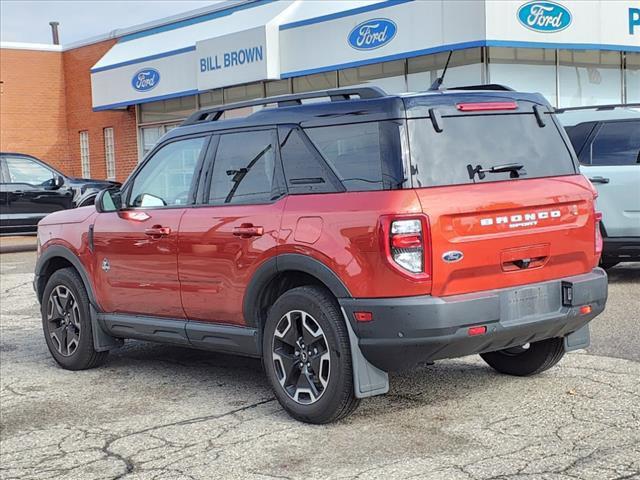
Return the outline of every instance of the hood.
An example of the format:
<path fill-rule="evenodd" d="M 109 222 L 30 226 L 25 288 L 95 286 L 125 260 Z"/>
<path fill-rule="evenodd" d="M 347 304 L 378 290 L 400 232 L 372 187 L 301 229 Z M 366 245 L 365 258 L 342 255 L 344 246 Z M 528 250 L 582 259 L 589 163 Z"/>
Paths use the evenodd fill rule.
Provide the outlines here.
<path fill-rule="evenodd" d="M 96 213 L 96 208 L 92 205 L 88 206 L 58 211 L 50 214 L 43 218 L 38 224 L 39 226 L 50 225 L 81 223 L 88 219 L 92 215 Z"/>

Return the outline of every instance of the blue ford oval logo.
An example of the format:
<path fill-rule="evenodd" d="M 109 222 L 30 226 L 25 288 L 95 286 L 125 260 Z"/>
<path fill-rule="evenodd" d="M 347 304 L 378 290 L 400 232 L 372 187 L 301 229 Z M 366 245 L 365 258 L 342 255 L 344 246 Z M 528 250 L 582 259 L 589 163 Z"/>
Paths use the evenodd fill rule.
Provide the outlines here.
<path fill-rule="evenodd" d="M 364 50 L 371 50 L 379 48 L 390 42 L 395 36 L 397 32 L 397 25 L 391 20 L 381 18 L 377 18 L 359 24 L 351 31 L 348 37 L 348 42 L 353 49 Z"/>
<path fill-rule="evenodd" d="M 151 90 L 157 86 L 160 80 L 160 74 L 157 69 L 151 68 L 145 68 L 147 69 L 140 70 L 134 75 L 131 82 L 132 86 L 135 90 L 143 92 Z"/>
<path fill-rule="evenodd" d="M 572 18 L 571 14 L 567 8 L 557 3 L 550 1 L 532 1 L 521 6 L 518 11 L 518 19 L 522 25 L 531 30 L 546 33 L 558 32 L 565 29 L 571 24 Z"/>
<path fill-rule="evenodd" d="M 463 257 L 463 253 L 459 251 L 447 251 L 449 252 L 445 252 L 442 256 L 443 261 L 447 262 L 448 263 L 452 263 L 460 261 Z"/>

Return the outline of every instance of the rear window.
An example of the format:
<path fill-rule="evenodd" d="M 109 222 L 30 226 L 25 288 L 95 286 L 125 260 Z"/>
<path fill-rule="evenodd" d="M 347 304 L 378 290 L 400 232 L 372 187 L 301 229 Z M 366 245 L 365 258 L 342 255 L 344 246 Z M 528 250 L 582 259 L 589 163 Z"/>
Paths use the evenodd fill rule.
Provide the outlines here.
<path fill-rule="evenodd" d="M 303 130 L 331 169 L 342 183 L 347 191 L 385 190 L 401 188 L 404 180 L 401 149 L 401 123 L 394 121 L 381 121 L 323 127 L 307 128 Z"/>
<path fill-rule="evenodd" d="M 523 179 L 567 175 L 576 173 L 571 154 L 553 121 L 549 117 L 544 127 L 539 126 L 534 114 L 511 114 L 489 115 L 475 115 L 442 117 L 442 132 L 436 132 L 429 118 L 412 119 L 408 121 L 411 155 L 411 164 L 414 187 L 421 187 L 512 180 L 513 171 L 485 172 L 483 180 L 478 173 L 470 175 L 469 166 L 473 170 L 484 170 L 508 164 L 521 165 L 517 178 Z"/>

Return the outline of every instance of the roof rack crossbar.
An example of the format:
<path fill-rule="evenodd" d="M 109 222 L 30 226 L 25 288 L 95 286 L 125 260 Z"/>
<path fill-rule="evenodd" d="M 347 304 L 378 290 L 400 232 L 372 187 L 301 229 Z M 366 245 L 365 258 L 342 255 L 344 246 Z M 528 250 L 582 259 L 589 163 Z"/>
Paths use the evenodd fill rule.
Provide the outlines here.
<path fill-rule="evenodd" d="M 588 110 L 612 110 L 616 108 L 636 108 L 640 107 L 640 103 L 629 103 L 625 104 L 609 104 L 597 105 L 585 106 L 571 107 L 559 108 L 555 109 L 555 113 L 562 113 L 567 111 Z"/>
<path fill-rule="evenodd" d="M 356 96 L 362 99 L 371 99 L 384 97 L 388 95 L 381 89 L 377 87 L 355 87 L 351 88 L 333 89 L 278 96 L 257 99 L 227 104 L 200 110 L 194 113 L 185 120 L 181 125 L 183 126 L 201 123 L 208 121 L 218 121 L 225 111 L 256 106 L 275 104 L 279 107 L 284 107 L 301 105 L 303 100 L 316 98 L 329 97 L 331 101 L 341 101 L 348 100 L 352 97 Z"/>

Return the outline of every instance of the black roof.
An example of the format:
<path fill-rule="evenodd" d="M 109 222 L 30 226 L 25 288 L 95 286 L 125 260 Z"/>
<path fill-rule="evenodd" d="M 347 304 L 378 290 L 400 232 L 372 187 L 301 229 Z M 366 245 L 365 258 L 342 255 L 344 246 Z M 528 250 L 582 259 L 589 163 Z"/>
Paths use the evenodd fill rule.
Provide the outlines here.
<path fill-rule="evenodd" d="M 306 127 L 386 120 L 428 116 L 428 109 L 437 107 L 442 108 L 445 115 L 450 110 L 455 111 L 455 104 L 463 102 L 498 101 L 512 100 L 537 104 L 547 107 L 549 111 L 554 110 L 540 94 L 514 92 L 504 87 L 494 90 L 489 90 L 480 85 L 478 90 L 468 90 L 468 86 L 458 89 L 431 91 L 412 94 L 387 94 L 377 87 L 367 87 L 327 90 L 294 95 L 286 95 L 224 105 L 198 111 L 185 120 L 181 126 L 170 131 L 166 138 L 204 132 L 250 127 L 296 124 Z M 241 118 L 221 119 L 222 113 L 230 110 L 255 107 L 262 106 L 266 107 Z M 308 104 L 304 100 L 328 98 L 330 101 L 317 101 Z"/>

